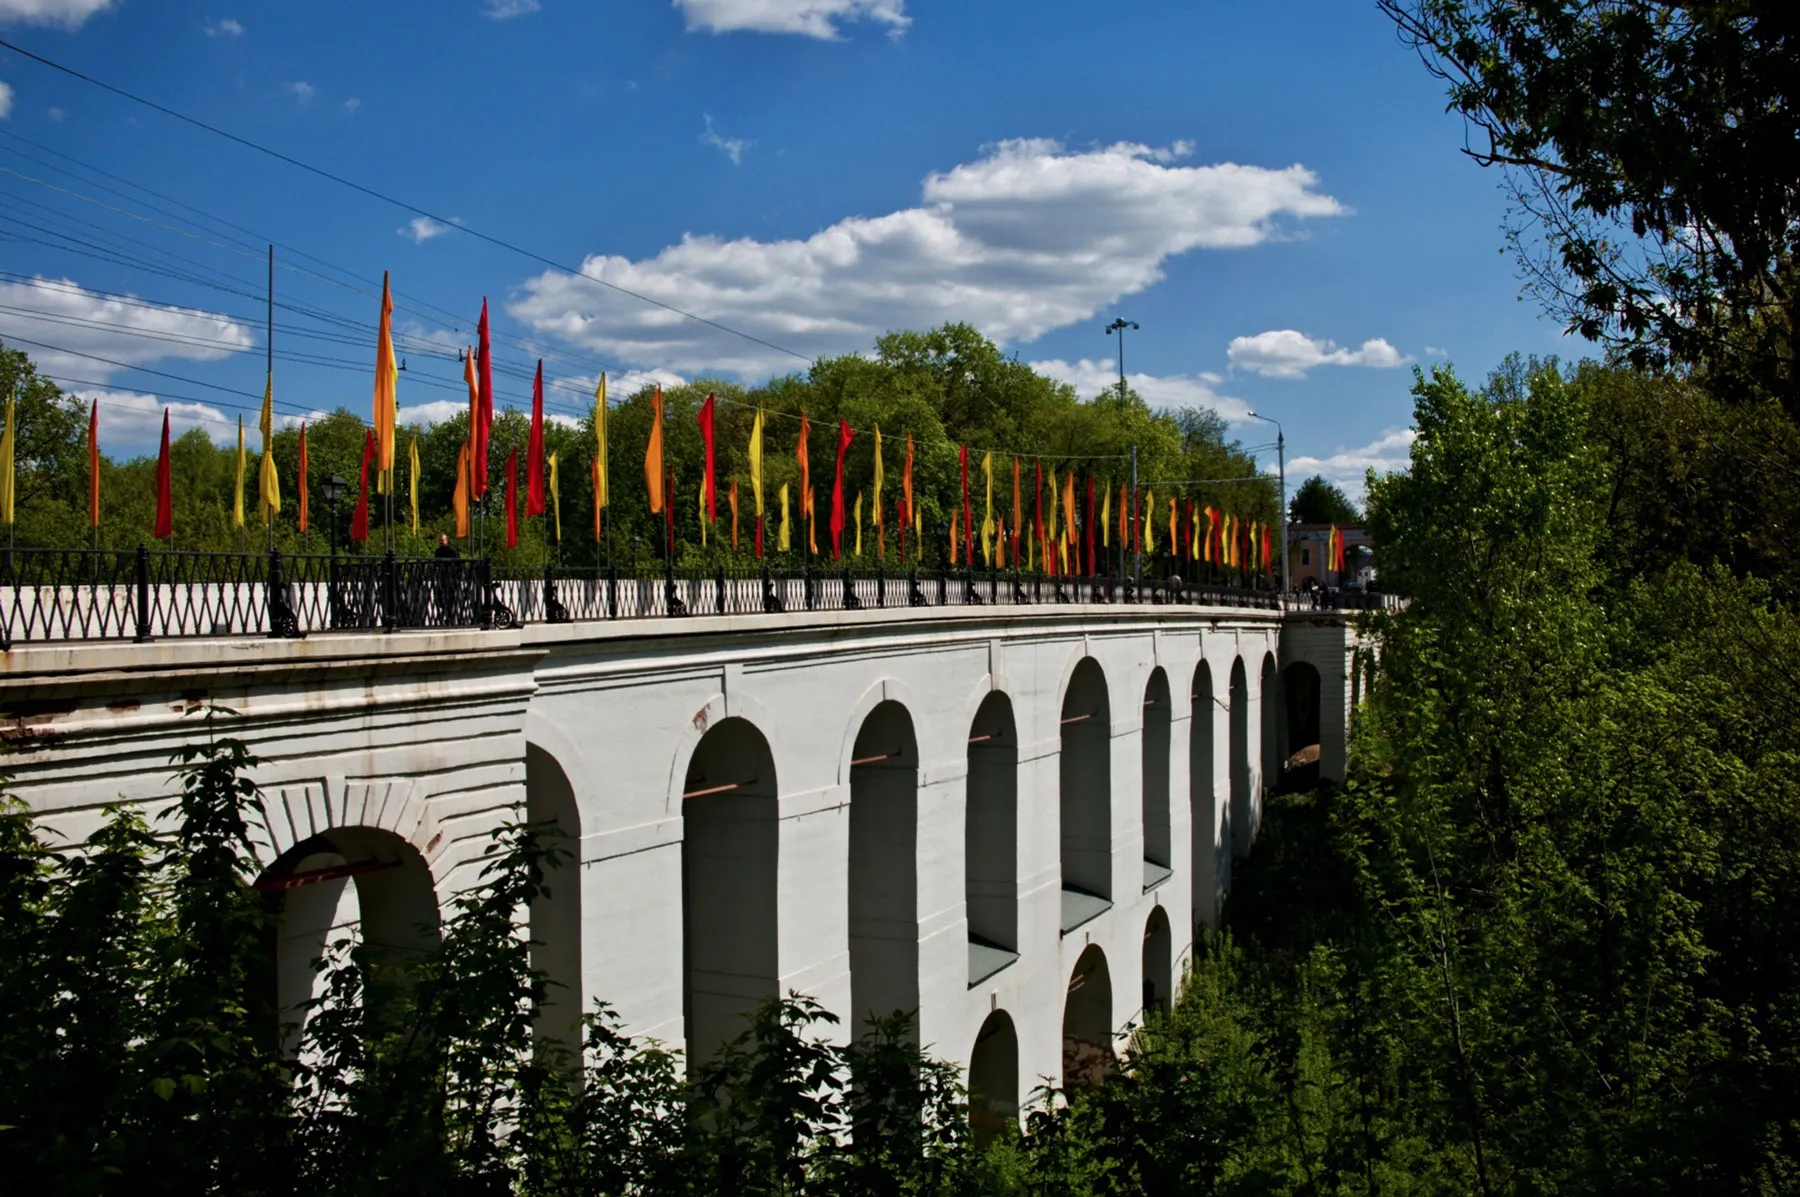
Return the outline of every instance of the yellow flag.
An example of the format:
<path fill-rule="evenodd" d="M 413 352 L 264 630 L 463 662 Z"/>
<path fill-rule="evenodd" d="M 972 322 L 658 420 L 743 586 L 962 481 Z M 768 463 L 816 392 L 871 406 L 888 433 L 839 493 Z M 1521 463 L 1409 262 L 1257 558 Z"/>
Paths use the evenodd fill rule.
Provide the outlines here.
<path fill-rule="evenodd" d="M 696 488 L 698 517 L 702 547 L 708 544 L 707 492 L 704 484 Z"/>
<path fill-rule="evenodd" d="M 882 509 L 883 485 L 882 434 L 877 424 L 874 431 L 873 494 L 873 524 L 879 531 L 883 526 L 883 514 Z"/>
<path fill-rule="evenodd" d="M 791 541 L 789 511 L 789 491 L 788 484 L 783 483 L 779 489 L 780 519 L 777 546 L 778 550 L 785 552 L 790 550 Z"/>
<path fill-rule="evenodd" d="M 749 445 L 749 469 L 757 517 L 761 517 L 765 514 L 764 501 L 763 468 L 764 411 L 759 407 L 754 417 Z"/>
<path fill-rule="evenodd" d="M 1198 562 L 1201 554 L 1200 527 L 1199 520 L 1195 517 L 1191 522 L 1190 550 L 1189 554 L 1190 560 Z"/>
<path fill-rule="evenodd" d="M 392 312 L 393 308 L 388 274 L 385 270 L 379 322 L 373 405 L 373 423 L 377 445 L 377 467 L 381 472 L 378 482 L 378 493 L 389 493 L 395 458 L 397 387 L 397 373 L 391 335 Z"/>
<path fill-rule="evenodd" d="M 16 438 L 16 396 L 9 395 L 7 401 L 5 427 L 0 436 L 0 525 L 10 526 L 14 523 L 15 505 L 15 475 L 14 470 Z"/>
<path fill-rule="evenodd" d="M 418 482 L 420 470 L 420 461 L 417 437 L 409 438 L 409 490 L 412 533 L 416 536 L 419 531 L 419 513 Z"/>
<path fill-rule="evenodd" d="M 854 517 L 856 529 L 855 544 L 853 554 L 856 559 L 860 559 L 862 552 L 863 506 L 863 493 L 859 491 L 854 504 Z"/>
<path fill-rule="evenodd" d="M 984 564 L 991 566 L 993 562 L 993 533 L 994 529 L 993 510 L 993 469 L 992 452 L 984 454 L 982 466 L 986 483 L 985 509 L 981 532 Z"/>
<path fill-rule="evenodd" d="M 1156 510 L 1153 489 L 1146 493 L 1145 510 L 1144 551 L 1148 553 L 1155 553 L 1155 544 L 1154 518 Z"/>
<path fill-rule="evenodd" d="M 558 455 L 553 452 L 547 456 L 548 478 L 552 508 L 554 532 L 556 543 L 560 544 L 561 535 L 560 524 L 560 504 L 558 462 Z M 414 461 L 417 461 L 415 440 L 414 445 Z"/>
<path fill-rule="evenodd" d="M 1049 472 L 1049 525 L 1046 531 L 1049 542 L 1055 542 L 1058 538 L 1057 522 L 1059 513 L 1058 492 L 1055 469 L 1053 465 Z"/>
<path fill-rule="evenodd" d="M 232 527 L 242 528 L 245 524 L 244 507 L 244 489 L 246 470 L 246 458 L 242 416 L 240 413 L 237 424 L 237 442 L 234 499 L 232 519 Z"/>
<path fill-rule="evenodd" d="M 607 428 L 607 384 L 606 373 L 601 372 L 595 396 L 594 424 L 596 439 L 596 453 L 593 474 L 596 510 L 603 509 L 608 505 Z"/>
<path fill-rule="evenodd" d="M 1110 479 L 1102 485 L 1103 495 L 1103 505 L 1100 520 L 1100 528 L 1103 548 L 1110 548 L 1111 502 Z"/>
<path fill-rule="evenodd" d="M 263 524 L 268 527 L 281 505 L 278 478 L 272 448 L 273 433 L 272 388 L 272 372 L 267 379 L 260 418 L 260 428 L 262 440 L 262 453 L 259 468 L 259 508 Z"/>

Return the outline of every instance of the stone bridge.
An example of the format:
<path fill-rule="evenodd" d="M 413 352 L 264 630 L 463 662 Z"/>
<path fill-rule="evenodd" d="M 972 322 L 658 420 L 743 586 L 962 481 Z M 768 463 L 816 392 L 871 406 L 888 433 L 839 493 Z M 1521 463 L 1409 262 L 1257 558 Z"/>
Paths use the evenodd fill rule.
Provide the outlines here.
<path fill-rule="evenodd" d="M 78 842 L 112 802 L 167 804 L 175 794 L 170 752 L 204 732 L 192 712 L 210 704 L 236 711 L 228 732 L 250 743 L 268 807 L 264 885 L 282 894 L 281 999 L 290 1008 L 309 995 L 310 961 L 331 934 L 356 923 L 369 943 L 416 949 L 455 892 L 473 881 L 487 833 L 522 811 L 568 832 L 576 866 L 530 914 L 535 960 L 559 986 L 545 1026 L 566 1028 L 597 998 L 614 1005 L 630 1029 L 703 1057 L 734 1032 L 747 1006 L 792 989 L 817 997 L 854 1035 L 870 1012 L 913 1011 L 926 1049 L 965 1067 L 980 1110 L 1009 1114 L 1042 1078 L 1079 1085 L 1086 1061 L 1119 1042 L 1147 1008 L 1169 1002 L 1199 927 L 1216 919 L 1236 859 L 1255 839 L 1264 793 L 1290 754 L 1314 744 L 1323 775 L 1342 775 L 1347 719 L 1362 685 L 1362 652 L 1341 613 L 1072 603 L 1060 606 L 887 609 L 528 625 L 524 628 L 24 645 L 0 656 L 0 705 L 11 786 L 56 831 Z"/>

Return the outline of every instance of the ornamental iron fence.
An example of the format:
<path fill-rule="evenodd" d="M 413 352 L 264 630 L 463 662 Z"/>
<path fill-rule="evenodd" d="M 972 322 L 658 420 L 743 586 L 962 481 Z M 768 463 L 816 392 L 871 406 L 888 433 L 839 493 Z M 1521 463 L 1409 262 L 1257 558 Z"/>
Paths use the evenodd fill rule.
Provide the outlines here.
<path fill-rule="evenodd" d="M 659 573 L 602 567 L 522 569 L 496 566 L 487 559 L 264 553 L 207 553 L 139 548 L 134 550 L 0 549 L 0 651 L 24 643 L 232 636 L 294 637 L 328 631 L 509 627 L 530 623 L 951 607 L 1016 607 L 1083 603 L 1279 609 L 1280 597 L 1274 589 L 1132 577 L 1053 577 L 1025 571 L 744 568 L 665 568 Z"/>

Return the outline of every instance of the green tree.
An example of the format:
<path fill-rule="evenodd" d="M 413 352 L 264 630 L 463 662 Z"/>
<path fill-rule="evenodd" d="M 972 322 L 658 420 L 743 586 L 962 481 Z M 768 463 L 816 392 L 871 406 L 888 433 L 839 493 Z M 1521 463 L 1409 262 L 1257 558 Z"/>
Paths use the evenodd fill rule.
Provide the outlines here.
<path fill-rule="evenodd" d="M 1289 502 L 1289 517 L 1292 522 L 1349 525 L 1360 523 L 1361 515 L 1342 490 L 1319 475 L 1315 475 L 1300 484 Z"/>

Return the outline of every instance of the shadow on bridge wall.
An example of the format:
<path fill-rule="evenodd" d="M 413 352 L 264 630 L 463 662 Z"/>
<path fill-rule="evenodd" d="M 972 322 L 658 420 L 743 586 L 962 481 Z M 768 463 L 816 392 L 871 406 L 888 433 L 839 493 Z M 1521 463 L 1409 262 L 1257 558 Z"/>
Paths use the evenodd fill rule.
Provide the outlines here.
<path fill-rule="evenodd" d="M 918 750 L 911 717 L 903 705 L 892 700 L 879 703 L 864 720 L 855 742 L 850 777 L 848 902 L 852 1016 L 848 1021 L 853 1037 L 865 1032 L 868 1017 L 917 1012 L 919 1005 L 918 927 Z"/>

